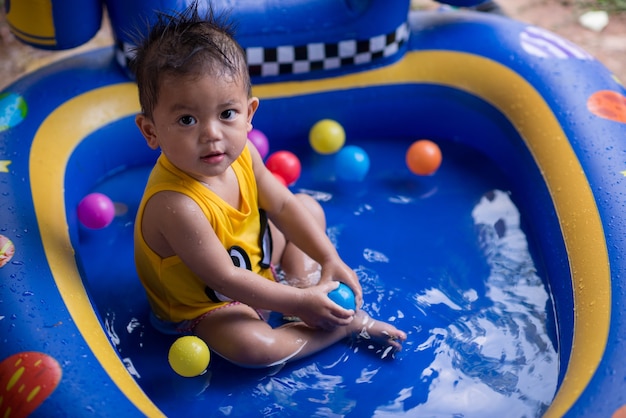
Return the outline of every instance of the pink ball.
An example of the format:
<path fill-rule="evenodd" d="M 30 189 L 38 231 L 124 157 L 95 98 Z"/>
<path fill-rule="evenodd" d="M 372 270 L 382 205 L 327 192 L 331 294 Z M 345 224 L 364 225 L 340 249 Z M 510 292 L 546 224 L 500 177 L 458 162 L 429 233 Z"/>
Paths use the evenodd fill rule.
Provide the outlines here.
<path fill-rule="evenodd" d="M 284 179 L 287 185 L 291 185 L 299 178 L 301 171 L 301 165 L 300 161 L 296 155 L 288 151 L 278 151 L 269 156 L 266 162 L 266 166 L 270 172 Z"/>
<path fill-rule="evenodd" d="M 269 143 L 268 139 L 264 133 L 256 129 L 252 129 L 248 134 L 248 138 L 255 146 L 263 159 L 268 155 L 269 151 Z"/>
<path fill-rule="evenodd" d="M 85 196 L 80 202 L 77 209 L 78 220 L 86 227 L 92 229 L 100 229 L 109 225 L 112 221 L 115 215 L 115 208 L 111 199 L 107 196 L 101 193 L 92 193 Z"/>

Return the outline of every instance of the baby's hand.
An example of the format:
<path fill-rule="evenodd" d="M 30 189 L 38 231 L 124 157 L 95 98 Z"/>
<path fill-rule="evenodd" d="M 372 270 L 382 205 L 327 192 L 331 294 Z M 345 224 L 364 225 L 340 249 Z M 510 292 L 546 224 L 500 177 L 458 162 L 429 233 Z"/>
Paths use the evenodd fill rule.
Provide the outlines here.
<path fill-rule="evenodd" d="M 354 317 L 355 311 L 344 309 L 335 303 L 328 297 L 328 293 L 337 288 L 340 283 L 333 281 L 328 281 L 302 290 L 303 294 L 302 302 L 298 305 L 298 312 L 295 313 L 301 320 L 311 327 L 331 330 L 339 326 L 344 326 L 350 324 Z"/>
<path fill-rule="evenodd" d="M 362 306 L 362 289 L 357 276 L 355 272 L 351 269 L 343 262 L 341 260 L 333 262 L 329 262 L 322 265 L 322 269 L 320 283 L 325 283 L 333 281 L 338 281 L 343 283 L 350 287 L 354 293 L 357 310 Z"/>

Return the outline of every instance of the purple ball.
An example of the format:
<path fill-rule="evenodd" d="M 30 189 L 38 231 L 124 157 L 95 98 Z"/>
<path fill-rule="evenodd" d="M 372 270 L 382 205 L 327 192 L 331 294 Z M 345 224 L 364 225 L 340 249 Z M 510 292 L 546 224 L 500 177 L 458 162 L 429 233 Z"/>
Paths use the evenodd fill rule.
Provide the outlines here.
<path fill-rule="evenodd" d="M 252 129 L 248 134 L 248 138 L 255 146 L 261 155 L 262 159 L 265 159 L 269 152 L 269 143 L 268 139 L 264 133 L 256 129 Z"/>
<path fill-rule="evenodd" d="M 112 221 L 115 215 L 115 208 L 111 199 L 107 196 L 101 193 L 92 193 L 85 196 L 80 202 L 77 209 L 78 220 L 86 227 L 92 229 L 100 229 L 109 225 Z"/>

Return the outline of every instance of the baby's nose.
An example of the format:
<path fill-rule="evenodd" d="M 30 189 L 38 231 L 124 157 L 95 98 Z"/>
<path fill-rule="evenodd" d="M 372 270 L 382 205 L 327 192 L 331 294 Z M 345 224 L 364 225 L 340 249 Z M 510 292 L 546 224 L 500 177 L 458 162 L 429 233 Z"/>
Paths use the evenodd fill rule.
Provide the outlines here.
<path fill-rule="evenodd" d="M 203 139 L 206 141 L 213 141 L 222 139 L 222 132 L 219 121 L 210 121 L 205 124 L 203 131 Z"/>

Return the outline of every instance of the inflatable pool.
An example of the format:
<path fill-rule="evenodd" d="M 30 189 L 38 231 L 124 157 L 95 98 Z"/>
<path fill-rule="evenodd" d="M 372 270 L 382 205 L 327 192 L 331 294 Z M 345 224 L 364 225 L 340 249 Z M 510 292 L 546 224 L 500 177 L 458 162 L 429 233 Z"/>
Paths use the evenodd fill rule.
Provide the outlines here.
<path fill-rule="evenodd" d="M 106 4 L 116 33 L 116 46 L 82 54 L 47 66 L 18 80 L 0 93 L 0 382 L 0 416 L 375 416 L 626 416 L 626 366 L 624 352 L 626 287 L 625 192 L 626 90 L 619 80 L 585 51 L 545 30 L 501 17 L 467 11 L 409 12 L 409 2 L 362 1 L 318 2 L 242 2 L 232 13 L 239 22 L 239 40 L 247 50 L 255 94 L 262 100 L 254 125 L 269 137 L 271 152 L 287 148 L 302 161 L 302 174 L 292 189 L 312 194 L 327 209 L 329 234 L 346 261 L 357 271 L 364 288 L 365 310 L 407 331 L 409 337 L 403 351 L 391 358 L 362 342 L 342 342 L 315 356 L 268 370 L 239 369 L 214 355 L 205 374 L 190 379 L 176 375 L 167 363 L 167 352 L 175 337 L 159 335 L 149 324 L 147 303 L 131 260 L 134 215 L 155 154 L 145 144 L 133 121 L 139 109 L 135 86 L 125 73 L 127 16 L 140 16 L 140 2 Z M 327 118 L 340 122 L 346 131 L 346 143 L 360 146 L 369 156 L 371 167 L 363 181 L 343 181 L 331 155 L 318 155 L 308 144 L 308 131 L 317 121 Z M 439 144 L 444 161 L 435 175 L 412 175 L 404 163 L 408 145 L 423 137 Z M 77 204 L 91 192 L 102 192 L 115 202 L 115 219 L 104 229 L 88 229 L 78 221 Z M 75 42 L 47 33 L 29 33 L 14 0 L 8 15 L 15 33 L 28 42 L 68 47 Z M 100 15 L 92 10 L 87 21 L 99 21 Z"/>

